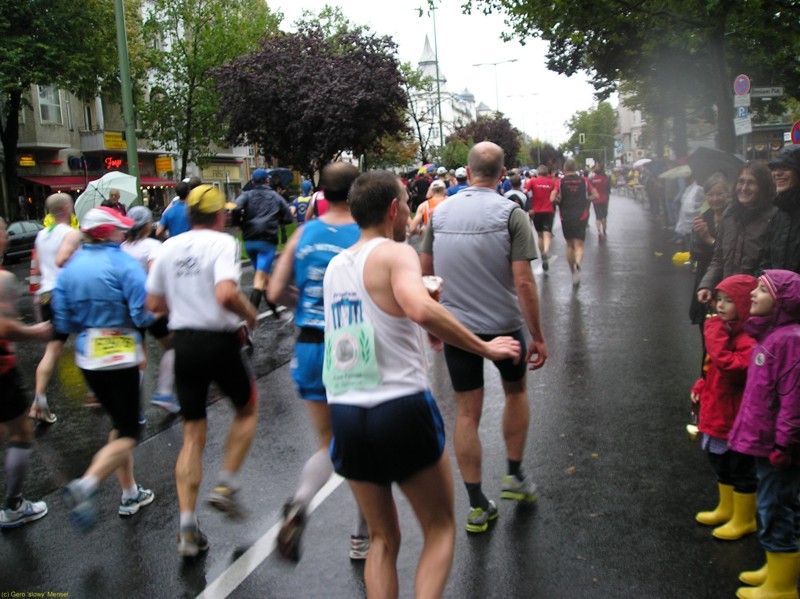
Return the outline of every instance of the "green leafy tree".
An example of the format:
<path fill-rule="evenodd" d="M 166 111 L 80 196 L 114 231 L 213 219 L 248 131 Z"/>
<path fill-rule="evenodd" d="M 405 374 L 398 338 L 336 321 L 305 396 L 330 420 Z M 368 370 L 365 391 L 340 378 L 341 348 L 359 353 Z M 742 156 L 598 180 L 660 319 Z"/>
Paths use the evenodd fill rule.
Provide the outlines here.
<path fill-rule="evenodd" d="M 650 87 L 656 91 L 642 104 L 660 119 L 671 118 L 676 131 L 673 136 L 676 152 L 681 155 L 686 149 L 685 117 L 687 107 L 704 103 L 714 105 L 720 148 L 734 151 L 732 83 L 737 73 L 748 73 L 754 81 L 783 84 L 789 97 L 800 98 L 800 70 L 797 58 L 800 53 L 800 38 L 796 34 L 797 0 L 748 1 L 724 0 L 648 0 L 632 3 L 627 0 L 597 0 L 589 10 L 576 10 L 574 4 L 563 0 L 532 0 L 525 2 L 510 0 L 467 0 L 463 9 L 505 13 L 511 28 L 507 37 L 540 37 L 549 43 L 547 59 L 550 70 L 571 75 L 583 70 L 590 76 L 600 99 L 606 98 L 616 87 L 619 81 L 631 80 L 642 89 Z"/>
<path fill-rule="evenodd" d="M 181 178 L 185 177 L 188 163 L 192 161 L 202 166 L 215 154 L 214 144 L 222 142 L 227 132 L 223 122 L 219 118 L 220 104 L 212 73 L 214 69 L 257 48 L 261 39 L 270 31 L 276 31 L 282 15 L 271 13 L 263 0 L 155 0 L 148 7 L 144 30 L 145 37 L 152 41 L 149 101 L 139 108 L 144 131 L 154 146 L 179 154 L 181 161 Z"/>
<path fill-rule="evenodd" d="M 455 169 L 461 167 L 465 167 L 467 164 L 468 153 L 474 142 L 471 138 L 465 139 L 455 138 L 448 141 L 443 149 L 442 154 L 441 161 L 446 168 L 451 169 Z"/>
<path fill-rule="evenodd" d="M 358 156 L 375 149 L 384 137 L 403 133 L 407 128 L 404 117 L 407 104 L 395 44 L 389 37 L 372 34 L 364 26 L 351 26 L 337 10 L 330 9 L 322 15 L 329 18 L 306 18 L 298 23 L 296 33 L 270 33 L 258 50 L 232 61 L 214 72 L 221 101 L 221 115 L 229 126 L 228 140 L 233 143 L 256 142 L 271 155 L 296 168 L 317 170 L 347 150 Z"/>
<path fill-rule="evenodd" d="M 508 118 L 499 113 L 495 113 L 490 116 L 483 116 L 461 127 L 456 128 L 453 134 L 446 139 L 447 143 L 459 140 L 465 143 L 475 143 L 483 141 L 490 141 L 498 145 L 505 151 L 505 165 L 508 169 L 518 166 L 517 162 L 520 145 L 521 132 L 512 126 Z"/>
<path fill-rule="evenodd" d="M 0 103 L 3 107 L 0 122 L 0 136 L 3 145 L 6 186 L 8 197 L 16 198 L 18 194 L 17 167 L 17 147 L 19 139 L 19 116 L 21 108 L 30 102 L 25 98 L 32 85 L 52 85 L 73 92 L 83 99 L 90 99 L 102 91 L 119 96 L 118 63 L 116 41 L 114 3 L 106 0 L 27 0 L 20 2 L 8 1 L 0 3 Z M 136 72 L 138 44 L 136 34 L 140 27 L 138 16 L 140 5 L 136 0 L 127 2 L 126 13 L 132 74 Z"/>
<path fill-rule="evenodd" d="M 407 120 L 411 126 L 412 132 L 418 146 L 418 159 L 424 164 L 432 162 L 431 144 L 434 130 L 432 126 L 436 122 L 437 112 L 437 105 L 432 100 L 435 94 L 434 79 L 425 75 L 408 63 L 402 63 L 401 68 L 403 79 L 403 88 L 405 92 L 408 107 L 407 112 Z"/>
<path fill-rule="evenodd" d="M 606 161 L 614 156 L 616 117 L 615 111 L 608 102 L 601 102 L 599 105 L 588 110 L 575 113 L 567 123 L 568 129 L 572 132 L 570 137 L 562 146 L 562 151 L 572 152 L 575 146 L 580 146 L 580 150 L 576 158 L 580 166 L 584 165 L 587 157 L 591 157 L 596 161 Z M 585 139 L 585 143 L 580 143 L 581 133 Z"/>

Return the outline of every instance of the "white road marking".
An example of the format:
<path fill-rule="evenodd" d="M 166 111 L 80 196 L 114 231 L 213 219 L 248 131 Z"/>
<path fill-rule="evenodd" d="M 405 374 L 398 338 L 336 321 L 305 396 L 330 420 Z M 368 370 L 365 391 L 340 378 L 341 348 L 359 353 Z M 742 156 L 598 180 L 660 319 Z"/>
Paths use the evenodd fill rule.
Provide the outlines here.
<path fill-rule="evenodd" d="M 206 588 L 196 599 L 225 599 L 268 557 L 272 554 L 276 547 L 276 538 L 281 525 L 279 520 L 255 542 L 248 550 L 237 559 L 216 579 L 210 584 Z M 344 481 L 342 477 L 334 473 L 325 485 L 316 495 L 309 506 L 307 513 L 309 515 L 333 493 Z"/>

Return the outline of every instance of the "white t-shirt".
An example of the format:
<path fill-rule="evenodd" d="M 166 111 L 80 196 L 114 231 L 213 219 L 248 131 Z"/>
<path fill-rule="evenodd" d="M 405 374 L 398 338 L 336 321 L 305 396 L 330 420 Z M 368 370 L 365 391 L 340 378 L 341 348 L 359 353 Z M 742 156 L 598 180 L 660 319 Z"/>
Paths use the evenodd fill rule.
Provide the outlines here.
<path fill-rule="evenodd" d="M 217 283 L 229 280 L 239 285 L 241 272 L 239 241 L 228 234 L 207 229 L 195 229 L 168 239 L 162 244 L 147 279 L 146 288 L 148 292 L 165 298 L 169 308 L 169 330 L 189 329 L 213 331 L 236 331 L 240 325 L 240 316 L 227 310 L 216 301 L 215 290 Z"/>
<path fill-rule="evenodd" d="M 72 231 L 71 226 L 61 223 L 42 229 L 37 235 L 35 242 L 38 268 L 40 273 L 40 287 L 36 294 L 41 294 L 52 290 L 56 284 L 57 275 L 61 270 L 55 263 L 57 254 L 65 238 Z"/>
<path fill-rule="evenodd" d="M 148 265 L 150 261 L 155 259 L 158 251 L 161 245 L 161 241 L 148 237 L 134 241 L 126 241 L 121 244 L 121 249 L 138 261 L 142 266 L 145 272 L 148 272 Z"/>

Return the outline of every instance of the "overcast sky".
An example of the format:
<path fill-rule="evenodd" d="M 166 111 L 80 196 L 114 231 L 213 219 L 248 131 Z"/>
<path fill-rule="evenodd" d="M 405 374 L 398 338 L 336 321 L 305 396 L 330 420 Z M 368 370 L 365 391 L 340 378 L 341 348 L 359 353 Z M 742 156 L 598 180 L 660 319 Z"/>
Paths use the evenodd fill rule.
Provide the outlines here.
<path fill-rule="evenodd" d="M 504 42 L 499 38 L 504 26 L 502 16 L 475 14 L 468 16 L 461 13 L 459 0 L 443 0 L 436 14 L 436 26 L 440 70 L 447 79 L 447 91 L 462 92 L 466 86 L 475 96 L 477 102 L 483 102 L 493 109 L 499 104 L 500 109 L 517 128 L 558 146 L 569 137 L 564 123 L 577 111 L 590 109 L 594 104 L 593 89 L 582 73 L 570 78 L 548 71 L 545 65 L 546 43 L 531 38 L 524 47 L 517 42 Z M 337 5 L 351 22 L 368 26 L 374 32 L 391 36 L 397 44 L 400 60 L 417 65 L 422 54 L 426 33 L 434 47 L 433 20 L 428 16 L 419 17 L 418 8 L 427 4 L 426 0 L 266 0 L 271 9 L 284 13 L 283 29 L 288 29 L 305 8 L 316 13 L 327 4 Z M 489 66 L 473 67 L 478 63 L 493 63 L 512 59 L 518 62 Z M 495 69 L 497 77 L 497 88 L 495 84 Z"/>

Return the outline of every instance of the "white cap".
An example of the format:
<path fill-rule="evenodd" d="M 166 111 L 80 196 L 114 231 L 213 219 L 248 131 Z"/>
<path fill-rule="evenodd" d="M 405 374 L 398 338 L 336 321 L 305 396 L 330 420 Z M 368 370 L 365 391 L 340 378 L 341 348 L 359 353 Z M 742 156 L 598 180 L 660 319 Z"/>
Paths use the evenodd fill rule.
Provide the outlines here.
<path fill-rule="evenodd" d="M 463 167 L 459 167 L 455 172 L 455 177 L 458 179 L 463 179 L 467 178 L 467 172 L 465 168 Z"/>
<path fill-rule="evenodd" d="M 440 175 L 442 175 L 447 174 L 447 170 L 445 167 L 441 166 L 437 169 L 437 174 Z"/>
<path fill-rule="evenodd" d="M 437 189 L 446 189 L 446 185 L 444 181 L 440 180 L 437 179 L 432 182 L 430 186 L 430 190 Z"/>

